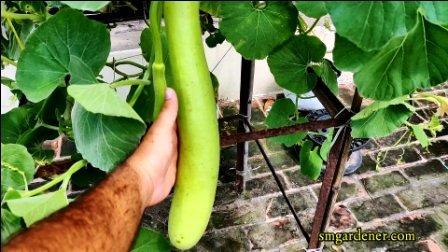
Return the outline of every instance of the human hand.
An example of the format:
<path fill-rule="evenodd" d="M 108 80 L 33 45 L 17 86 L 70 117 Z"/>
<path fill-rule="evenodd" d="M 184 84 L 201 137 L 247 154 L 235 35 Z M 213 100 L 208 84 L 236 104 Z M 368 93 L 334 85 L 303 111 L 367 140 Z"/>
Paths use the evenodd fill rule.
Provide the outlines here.
<path fill-rule="evenodd" d="M 127 165 L 136 170 L 141 179 L 141 191 L 143 207 L 148 207 L 157 204 L 167 197 L 171 190 L 174 184 L 176 175 L 178 150 L 177 125 L 176 120 L 178 109 L 178 103 L 176 94 L 173 89 L 167 88 L 165 96 L 165 103 L 157 119 L 150 128 L 142 140 L 139 146 L 131 156 L 126 161 Z"/>

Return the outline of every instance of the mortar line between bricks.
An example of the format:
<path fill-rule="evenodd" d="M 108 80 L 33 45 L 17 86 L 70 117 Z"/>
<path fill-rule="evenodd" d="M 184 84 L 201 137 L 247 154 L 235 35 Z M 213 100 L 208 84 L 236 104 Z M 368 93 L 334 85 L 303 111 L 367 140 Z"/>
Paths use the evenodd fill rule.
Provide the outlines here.
<path fill-rule="evenodd" d="M 250 227 L 262 224 L 270 224 L 276 222 L 276 221 L 287 220 L 293 223 L 294 221 L 293 217 L 292 219 L 292 214 L 288 214 L 290 215 L 281 216 L 276 218 L 267 219 L 263 221 L 260 221 L 243 224 L 237 224 L 232 226 L 209 230 L 206 232 L 215 232 L 219 234 L 220 233 L 227 232 L 227 231 L 232 229 L 241 228 L 245 229 Z M 303 210 L 303 211 L 297 213 L 301 213 L 307 210 Z"/>
<path fill-rule="evenodd" d="M 363 226 L 365 230 L 366 229 L 372 229 L 383 226 L 385 226 L 380 224 L 386 224 L 387 222 L 396 221 L 406 217 L 409 217 L 415 215 L 422 214 L 420 215 L 432 214 L 436 212 L 435 210 L 439 208 L 433 207 L 426 207 L 428 208 L 419 209 L 407 212 L 402 212 L 390 215 L 386 217 L 380 218 L 376 218 L 367 222 L 359 222 L 359 226 Z"/>
<path fill-rule="evenodd" d="M 436 160 L 442 158 L 448 157 L 448 154 L 444 155 L 442 155 L 438 157 L 432 157 L 424 160 L 420 160 L 413 162 L 406 163 L 383 167 L 378 171 L 368 171 L 362 174 L 356 174 L 358 178 L 359 179 L 363 179 L 371 177 L 377 175 L 381 175 L 390 173 L 390 172 L 399 170 L 414 166 L 423 164 L 428 163 L 431 161 Z"/>
<path fill-rule="evenodd" d="M 405 190 L 417 187 L 429 185 L 437 186 L 443 183 L 444 182 L 446 182 L 447 176 L 444 176 L 444 177 L 428 179 L 419 181 L 415 181 L 409 184 L 403 186 L 399 186 L 394 188 L 388 188 L 381 191 L 376 192 L 372 194 L 369 194 L 365 196 L 361 196 L 349 198 L 348 198 L 340 203 L 343 203 L 349 205 L 354 203 L 357 201 L 362 202 L 360 201 L 365 201 L 371 199 L 373 199 L 387 195 L 391 195 Z"/>
<path fill-rule="evenodd" d="M 380 146 L 381 148 L 381 150 L 370 150 L 366 151 L 366 154 L 374 154 L 379 152 L 383 152 L 383 151 L 396 149 L 407 146 L 414 145 L 419 145 L 419 143 L 416 139 L 415 141 L 405 143 L 396 145 L 397 146 Z M 448 136 L 444 135 L 440 136 L 433 138 L 430 139 L 431 142 L 436 142 L 440 140 L 448 140 Z M 397 131 L 401 129 L 402 128 L 398 129 L 397 130 Z M 376 141 L 377 141 L 377 139 L 373 139 Z M 378 145 L 380 145 L 379 143 Z"/>

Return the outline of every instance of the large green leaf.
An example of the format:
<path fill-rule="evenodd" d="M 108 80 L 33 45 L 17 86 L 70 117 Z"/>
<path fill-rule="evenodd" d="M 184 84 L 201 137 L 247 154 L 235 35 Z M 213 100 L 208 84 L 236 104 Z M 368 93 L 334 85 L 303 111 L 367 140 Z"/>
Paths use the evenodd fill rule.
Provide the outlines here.
<path fill-rule="evenodd" d="M 51 18 L 36 29 L 29 38 L 18 62 L 16 78 L 19 89 L 24 92 L 27 97 L 30 101 L 37 102 L 42 100 L 49 96 L 58 85 L 64 85 L 66 78 L 70 78 L 69 82 L 72 84 L 87 84 L 96 82 L 96 76 L 104 65 L 110 50 L 110 41 L 109 34 L 105 25 L 88 19 L 81 12 L 70 9 L 64 9 Z"/>
<path fill-rule="evenodd" d="M 280 48 L 273 52 L 268 58 L 268 65 L 278 85 L 288 90 L 297 94 L 305 93 L 313 89 L 316 83 L 316 76 L 313 74 L 308 72 L 307 68 L 311 66 L 310 62 L 317 62 L 321 61 L 325 54 L 326 48 L 322 41 L 313 36 L 299 35 L 292 38 Z"/>
<path fill-rule="evenodd" d="M 275 128 L 297 124 L 307 122 L 306 118 L 300 118 L 295 120 L 290 118 L 297 114 L 296 107 L 293 102 L 289 99 L 280 99 L 275 102 L 270 111 L 265 121 L 266 125 L 270 128 Z M 303 140 L 306 135 L 306 132 L 299 132 L 294 134 L 278 136 L 271 138 L 274 142 L 282 144 L 289 147 L 294 145 Z"/>
<path fill-rule="evenodd" d="M 17 199 L 7 200 L 6 203 L 12 214 L 23 218 L 27 227 L 31 226 L 34 223 L 50 215 L 60 209 L 68 205 L 68 200 L 66 196 L 66 189 L 59 189 L 59 190 L 31 197 L 21 198 Z"/>
<path fill-rule="evenodd" d="M 414 112 L 415 110 L 416 109 L 407 102 L 408 98 L 409 97 L 403 96 L 402 96 L 389 101 L 376 101 L 368 106 L 364 108 L 354 116 L 353 115 L 352 120 L 356 120 L 366 118 L 378 111 L 382 109 L 386 108 L 390 106 L 399 105 L 405 106 L 408 110 Z"/>
<path fill-rule="evenodd" d="M 264 2 L 265 6 L 256 7 L 251 1 L 245 2 L 231 2 L 222 4 L 221 9 L 222 20 L 220 24 L 220 29 L 227 39 L 244 58 L 251 59 L 263 59 L 276 47 L 293 35 L 296 29 L 298 12 L 291 2 Z"/>
<path fill-rule="evenodd" d="M 18 171 L 23 173 L 26 179 L 26 183 L 32 180 L 35 172 L 34 161 L 32 157 L 24 146 L 17 144 L 1 144 L 1 165 L 2 169 L 9 169 Z M 2 178 L 2 184 L 3 182 L 3 176 Z"/>
<path fill-rule="evenodd" d="M 300 163 L 301 173 L 305 175 L 309 178 L 313 180 L 316 180 L 320 175 L 323 164 L 323 160 L 322 159 L 319 155 L 318 147 L 313 148 L 312 150 L 313 144 L 311 141 L 305 141 L 301 147 L 300 154 Z"/>
<path fill-rule="evenodd" d="M 428 20 L 436 24 L 442 25 L 446 27 L 447 25 L 448 27 L 448 3 L 445 1 L 421 1 L 422 12 Z"/>
<path fill-rule="evenodd" d="M 17 143 L 18 140 L 23 133 L 31 128 L 35 126 L 35 121 L 33 118 L 33 113 L 31 113 L 31 108 L 26 106 L 21 106 L 23 107 L 18 107 L 11 110 L 6 113 L 1 115 L 1 143 Z"/>
<path fill-rule="evenodd" d="M 139 233 L 134 242 L 131 252 L 149 252 L 147 251 L 158 252 L 171 251 L 170 244 L 168 240 L 160 233 L 145 227 L 141 227 Z"/>
<path fill-rule="evenodd" d="M 362 49 L 367 51 L 383 47 L 391 38 L 404 35 L 415 23 L 416 11 L 419 6 L 418 2 L 401 1 L 381 2 L 372 1 L 346 2 L 326 1 L 326 7 L 336 28 L 338 34 L 348 39 Z"/>
<path fill-rule="evenodd" d="M 138 120 L 127 117 L 117 117 L 94 113 L 89 112 L 80 105 L 76 103 L 72 111 L 72 120 L 75 143 L 78 150 L 86 160 L 94 166 L 108 172 L 111 171 L 131 153 L 137 146 L 141 137 L 145 132 L 145 124 Z"/>
<path fill-rule="evenodd" d="M 83 108 L 89 112 L 94 113 L 102 114 L 107 116 L 118 117 L 124 117 L 137 120 L 143 122 L 143 121 L 135 111 L 107 84 L 93 84 L 89 85 L 73 85 L 69 86 L 67 90 L 69 95 L 73 97 L 76 102 L 80 104 Z"/>
<path fill-rule="evenodd" d="M 371 51 L 365 51 L 361 49 L 351 42 L 345 38 L 341 36 L 336 33 L 335 36 L 335 45 L 333 51 L 333 57 L 334 63 L 338 68 L 338 69 L 347 71 L 356 72 L 375 55 L 378 51 L 375 50 Z"/>
<path fill-rule="evenodd" d="M 60 1 L 63 3 L 71 7 L 72 8 L 82 10 L 95 11 L 99 10 L 107 5 L 110 1 Z"/>
<path fill-rule="evenodd" d="M 442 83 L 448 79 L 448 42 L 448 30 L 440 26 L 431 23 L 427 21 L 420 15 L 418 15 L 418 21 L 413 29 L 405 36 L 392 39 L 388 44 L 356 73 L 354 78 L 361 94 L 365 97 L 372 98 L 376 100 L 387 100 L 404 95 L 408 94 L 419 88 L 425 88 Z"/>
<path fill-rule="evenodd" d="M 314 18 L 319 18 L 327 14 L 327 11 L 325 6 L 325 2 L 321 1 L 297 1 L 296 0 L 295 5 L 299 11 L 305 14 L 306 16 Z"/>
<path fill-rule="evenodd" d="M 351 124 L 352 128 L 352 136 L 355 138 L 366 138 L 387 136 L 404 123 L 410 116 L 413 112 L 410 106 L 399 102 L 397 98 L 395 100 L 386 102 L 378 101 L 365 108 L 352 118 Z"/>
<path fill-rule="evenodd" d="M 2 207 L 1 212 L 1 241 L 2 245 L 10 239 L 10 237 L 22 229 L 22 227 L 21 218 L 18 217 L 11 213 L 8 209 Z"/>

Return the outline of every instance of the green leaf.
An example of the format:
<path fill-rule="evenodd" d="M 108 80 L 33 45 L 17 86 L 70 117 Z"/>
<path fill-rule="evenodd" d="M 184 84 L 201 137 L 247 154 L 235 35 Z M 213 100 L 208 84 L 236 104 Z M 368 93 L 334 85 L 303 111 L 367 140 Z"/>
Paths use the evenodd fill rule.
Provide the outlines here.
<path fill-rule="evenodd" d="M 133 107 L 133 108 L 136 112 L 145 122 L 149 123 L 153 121 L 154 99 L 154 89 L 153 85 L 145 85 L 141 93 L 135 103 Z M 137 86 L 132 86 L 128 95 L 127 101 L 128 100 L 129 101 L 135 92 L 137 88 Z"/>
<path fill-rule="evenodd" d="M 422 8 L 422 13 L 430 22 L 444 26 L 448 26 L 448 4 L 447 2 L 439 1 L 422 1 L 421 0 L 420 5 Z"/>
<path fill-rule="evenodd" d="M 141 32 L 140 39 L 140 45 L 143 57 L 144 57 L 147 62 L 149 62 L 151 57 L 152 47 L 153 46 L 152 41 L 151 32 L 150 28 L 146 28 Z"/>
<path fill-rule="evenodd" d="M 316 180 L 320 175 L 323 164 L 323 161 L 319 155 L 317 146 L 314 150 L 312 150 L 313 144 L 311 141 L 305 141 L 301 147 L 300 154 L 300 161 L 301 173 L 305 175 L 309 178 L 313 180 Z"/>
<path fill-rule="evenodd" d="M 69 77 L 70 84 L 88 84 L 96 82 L 96 77 L 104 65 L 110 50 L 110 41 L 109 34 L 105 25 L 89 19 L 85 17 L 81 12 L 70 9 L 64 9 L 59 12 L 41 25 L 33 32 L 26 43 L 26 47 L 19 58 L 16 77 L 19 89 L 24 92 L 29 101 L 36 102 L 41 101 L 47 97 L 59 86 L 65 84 L 65 79 Z"/>
<path fill-rule="evenodd" d="M 145 124 L 139 120 L 131 119 L 133 117 L 117 117 L 100 114 L 92 113 L 86 110 L 80 105 L 75 103 L 72 113 L 72 119 L 74 138 L 77 149 L 87 161 L 95 167 L 107 172 L 111 171 L 119 164 L 136 148 L 139 143 L 140 139 L 145 132 Z"/>
<path fill-rule="evenodd" d="M 318 65 L 313 65 L 312 67 L 315 72 L 323 81 L 329 88 L 333 93 L 337 95 L 339 90 L 337 80 L 337 76 L 331 65 L 333 63 L 329 62 L 326 58 Z"/>
<path fill-rule="evenodd" d="M 326 47 L 318 38 L 313 36 L 299 35 L 292 38 L 280 48 L 279 48 L 270 55 L 267 60 L 270 70 L 274 76 L 276 83 L 280 86 L 294 93 L 299 94 L 305 93 L 313 89 L 316 83 L 316 76 L 308 72 L 307 69 L 310 65 L 311 62 L 320 62 L 324 56 L 326 51 Z"/>
<path fill-rule="evenodd" d="M 354 116 L 353 115 L 352 120 L 357 120 L 361 119 L 366 118 L 382 109 L 384 109 L 390 106 L 397 105 L 401 105 L 405 106 L 409 110 L 413 112 L 415 111 L 415 108 L 408 103 L 407 102 L 408 97 L 404 96 L 402 96 L 389 101 L 376 101 L 368 106 L 364 108 Z"/>
<path fill-rule="evenodd" d="M 396 38 L 392 40 L 377 54 L 354 75 L 355 82 L 361 94 L 365 97 L 372 98 L 376 100 L 389 100 L 396 97 L 409 94 L 419 88 L 425 88 L 442 83 L 448 79 L 448 42 L 448 30 L 424 20 L 423 16 L 418 15 L 418 21 L 413 29 L 405 36 Z"/>
<path fill-rule="evenodd" d="M 29 227 L 34 223 L 50 215 L 60 209 L 68 205 L 68 201 L 66 195 L 66 189 L 61 189 L 54 192 L 51 192 L 31 197 L 21 198 L 19 199 L 7 200 L 6 203 L 12 214 L 23 218 L 27 227 Z"/>
<path fill-rule="evenodd" d="M 296 120 L 289 119 L 296 114 L 296 107 L 293 102 L 289 99 L 280 99 L 275 102 L 270 111 L 267 117 L 265 122 L 268 128 L 276 128 L 286 126 L 295 125 L 293 124 L 303 123 L 307 122 L 307 119 L 302 117 Z M 306 132 L 299 132 L 294 134 L 271 137 L 272 141 L 282 144 L 289 147 L 294 145 L 303 140 L 306 135 Z"/>
<path fill-rule="evenodd" d="M 51 140 L 57 138 L 59 135 L 58 131 L 46 128 L 43 126 L 38 126 L 28 130 L 23 133 L 17 141 L 17 143 L 26 146 L 28 150 L 35 160 L 44 161 L 48 162 L 52 160 L 54 156 L 54 150 L 44 150 L 42 147 L 43 142 L 46 140 Z"/>
<path fill-rule="evenodd" d="M 1 195 L 2 199 L 9 189 L 22 190 L 24 190 L 27 186 L 27 181 L 24 172 L 20 171 L 21 170 L 7 168 L 3 166 L 2 165 L 1 172 Z"/>
<path fill-rule="evenodd" d="M 325 6 L 325 2 L 321 1 L 296 1 L 295 4 L 296 8 L 301 12 L 305 14 L 306 16 L 314 18 L 319 18 L 327 14 L 327 11 Z"/>
<path fill-rule="evenodd" d="M 265 2 L 265 6 L 261 7 L 256 7 L 252 2 L 233 2 L 223 3 L 221 7 L 222 20 L 220 23 L 220 29 L 226 38 L 245 59 L 263 59 L 275 48 L 292 36 L 293 36 L 296 29 L 298 12 L 291 2 Z"/>
<path fill-rule="evenodd" d="M 419 3 L 415 2 L 393 1 L 395 2 L 377 2 L 373 1 L 359 2 L 334 2 L 326 1 L 326 7 L 336 28 L 338 34 L 346 38 L 362 49 L 368 51 L 381 48 L 392 38 L 405 35 L 408 30 L 415 25 L 416 13 Z"/>
<path fill-rule="evenodd" d="M 381 102 L 376 102 L 369 106 L 363 110 L 373 110 L 371 111 L 360 111 L 364 114 L 354 116 L 351 121 L 352 131 L 351 135 L 355 138 L 364 138 L 381 137 L 386 136 L 390 134 L 396 129 L 402 125 L 410 116 L 413 112 L 409 108 L 409 107 L 403 104 L 398 104 L 390 105 L 386 106 L 378 105 L 378 103 L 385 103 L 380 101 Z"/>
<path fill-rule="evenodd" d="M 1 212 L 1 241 L 2 245 L 6 243 L 12 236 L 22 229 L 22 227 L 21 218 L 18 217 L 11 213 L 8 209 L 2 207 Z"/>
<path fill-rule="evenodd" d="M 107 84 L 93 84 L 89 85 L 73 85 L 69 86 L 67 90 L 69 95 L 73 97 L 76 102 L 80 104 L 83 108 L 89 112 L 94 113 L 102 114 L 107 116 L 118 117 L 123 117 L 137 120 L 143 123 L 143 121 L 137 113 Z"/>
<path fill-rule="evenodd" d="M 428 147 L 430 142 L 429 139 L 424 131 L 424 128 L 420 125 L 410 125 L 411 128 L 413 133 L 416 138 L 420 143 L 423 148 L 424 148 Z"/>
<path fill-rule="evenodd" d="M 375 55 L 378 51 L 374 50 L 368 52 L 361 49 L 351 42 L 345 38 L 341 36 L 336 33 L 335 36 L 335 45 L 333 51 L 333 57 L 334 63 L 337 67 L 339 69 L 347 71 L 356 72 Z"/>
<path fill-rule="evenodd" d="M 222 3 L 218 1 L 200 1 L 200 10 L 201 10 L 210 14 L 216 17 L 221 17 L 221 7 Z"/>
<path fill-rule="evenodd" d="M 160 233 L 145 227 L 141 227 L 138 235 L 135 241 L 134 242 L 131 252 L 149 252 L 147 251 L 156 252 L 171 251 L 170 244 L 168 240 Z"/>
<path fill-rule="evenodd" d="M 323 142 L 320 148 L 320 153 L 319 151 L 321 158 L 325 161 L 327 161 L 328 155 L 330 151 L 332 146 L 333 138 L 334 128 L 330 128 L 327 132 L 325 141 Z"/>
<path fill-rule="evenodd" d="M 36 121 L 35 121 L 31 112 L 31 108 L 28 106 L 18 107 L 13 109 L 6 113 L 1 115 L 1 143 L 17 143 L 18 140 L 23 133 L 31 128 L 35 125 Z"/>
<path fill-rule="evenodd" d="M 81 10 L 96 11 L 101 9 L 107 5 L 111 1 L 61 1 L 61 3 L 63 3 L 67 5 L 72 8 Z"/>
<path fill-rule="evenodd" d="M 9 169 L 18 171 L 23 173 L 26 179 L 26 183 L 32 180 L 35 172 L 34 161 L 32 157 L 24 146 L 17 144 L 1 144 L 1 165 L 2 169 Z M 2 175 L 2 182 L 3 180 L 3 173 Z"/>

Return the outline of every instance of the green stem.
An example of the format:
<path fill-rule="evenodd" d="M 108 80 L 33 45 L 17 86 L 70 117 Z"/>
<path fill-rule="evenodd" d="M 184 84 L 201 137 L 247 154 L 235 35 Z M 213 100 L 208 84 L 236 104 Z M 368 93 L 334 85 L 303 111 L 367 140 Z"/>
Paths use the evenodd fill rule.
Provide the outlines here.
<path fill-rule="evenodd" d="M 36 126 L 42 126 L 48 129 L 55 130 L 55 131 L 59 131 L 60 129 L 59 127 L 51 125 L 41 122 L 42 123 L 40 123 Z"/>
<path fill-rule="evenodd" d="M 307 26 L 305 21 L 304 20 L 300 15 L 299 13 L 298 18 L 298 25 L 299 33 L 303 33 L 307 30 Z"/>
<path fill-rule="evenodd" d="M 17 66 L 17 63 L 14 61 L 10 59 L 5 56 L 1 55 L 1 60 L 6 63 L 12 65 Z"/>
<path fill-rule="evenodd" d="M 67 171 L 51 180 L 51 181 L 37 188 L 30 191 L 28 191 L 22 194 L 22 197 L 30 197 L 41 193 L 49 189 L 62 181 L 65 181 L 67 177 L 69 178 L 76 172 L 88 164 L 86 160 L 79 160 L 70 167 Z"/>
<path fill-rule="evenodd" d="M 6 19 L 23 20 L 31 20 L 35 22 L 38 22 L 44 20 L 39 15 L 33 14 L 23 14 L 6 11 L 1 10 L 1 17 Z"/>
<path fill-rule="evenodd" d="M 147 67 L 138 63 L 131 61 L 116 61 L 118 62 L 111 63 L 107 63 L 106 65 L 112 68 L 115 64 L 115 66 L 122 65 L 130 65 L 134 66 L 143 70 L 146 70 L 147 68 Z"/>
<path fill-rule="evenodd" d="M 133 107 L 141 94 L 144 88 L 144 85 L 139 85 L 135 91 L 128 104 L 132 107 Z M 151 71 L 149 70 L 147 70 L 144 72 L 143 79 L 144 80 L 148 81 L 151 77 Z"/>
<path fill-rule="evenodd" d="M 317 19 L 316 19 L 309 29 L 304 33 L 307 34 L 312 31 L 319 21 L 321 19 L 319 18 Z"/>
<path fill-rule="evenodd" d="M 16 40 L 17 40 L 19 47 L 22 50 L 24 50 L 25 47 L 23 42 L 20 38 L 17 32 L 10 19 L 8 18 L 6 18 L 6 21 L 8 25 L 12 31 Z"/>
<path fill-rule="evenodd" d="M 164 101 L 166 85 L 165 72 L 165 67 L 164 63 L 162 42 L 160 34 L 160 27 L 162 10 L 162 6 L 163 2 L 157 1 L 151 2 L 150 11 L 151 34 L 153 45 L 153 49 L 155 57 L 154 62 L 152 65 L 152 70 L 154 90 L 154 108 L 153 119 L 156 119 L 163 105 Z"/>
<path fill-rule="evenodd" d="M 142 86 L 151 84 L 151 82 L 147 80 L 135 79 L 126 79 L 128 80 L 123 80 L 111 83 L 110 86 L 113 88 L 122 87 L 120 86 L 138 85 L 142 85 Z"/>

